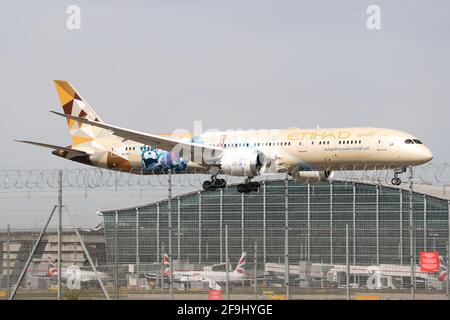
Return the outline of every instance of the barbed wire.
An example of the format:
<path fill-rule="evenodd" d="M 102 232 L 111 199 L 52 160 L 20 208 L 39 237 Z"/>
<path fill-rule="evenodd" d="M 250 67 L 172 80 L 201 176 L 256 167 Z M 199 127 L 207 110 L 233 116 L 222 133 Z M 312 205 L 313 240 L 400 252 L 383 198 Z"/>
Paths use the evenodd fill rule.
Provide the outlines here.
<path fill-rule="evenodd" d="M 168 187 L 168 179 L 167 174 L 148 174 L 142 175 L 137 172 L 123 171 L 115 171 L 97 168 L 83 168 L 79 169 L 6 169 L 0 170 L 0 190 L 23 190 L 50 189 L 58 188 L 58 173 L 62 171 L 63 188 L 81 188 L 85 189 L 131 187 Z M 446 163 L 439 164 L 430 163 L 414 167 L 414 183 L 429 185 L 443 186 L 450 185 L 450 164 Z M 346 169 L 334 171 L 333 179 L 348 181 L 366 181 L 374 183 L 390 183 L 393 176 L 393 170 L 385 167 L 377 170 L 362 170 L 354 171 Z M 207 174 L 172 173 L 172 184 L 181 187 L 199 187 L 203 181 L 209 178 Z M 258 181 L 280 178 L 282 174 L 268 173 L 254 179 Z M 228 183 L 241 181 L 243 177 L 224 176 Z"/>

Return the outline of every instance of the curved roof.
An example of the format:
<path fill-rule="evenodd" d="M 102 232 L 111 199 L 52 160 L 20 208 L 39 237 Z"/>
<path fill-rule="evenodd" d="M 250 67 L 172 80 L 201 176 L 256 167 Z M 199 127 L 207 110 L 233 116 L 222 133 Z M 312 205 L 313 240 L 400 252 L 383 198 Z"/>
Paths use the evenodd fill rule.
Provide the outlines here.
<path fill-rule="evenodd" d="M 439 186 L 425 185 L 413 184 L 413 192 L 416 194 L 422 195 L 434 198 L 441 200 L 450 201 L 450 190 L 446 191 L 445 187 Z M 409 193 L 409 186 L 393 186 L 389 184 L 383 183 L 377 183 L 372 181 L 350 180 L 352 181 L 335 179 L 331 182 L 347 183 L 371 186 L 380 186 L 384 188 L 396 189 L 397 190 L 402 190 Z M 100 214 L 107 213 L 126 211 L 143 208 L 167 202 L 168 199 L 161 200 L 137 206 L 122 208 L 103 210 L 98 211 Z M 181 198 L 190 196 L 195 194 L 207 192 L 203 190 L 196 190 L 173 196 L 173 199 Z M 278 182 L 284 181 L 284 179 L 273 179 L 271 180 L 264 180 L 259 182 L 268 184 Z M 238 183 L 233 184 L 229 184 L 227 188 L 233 188 L 237 187 Z M 294 180 L 290 180 L 291 182 Z"/>

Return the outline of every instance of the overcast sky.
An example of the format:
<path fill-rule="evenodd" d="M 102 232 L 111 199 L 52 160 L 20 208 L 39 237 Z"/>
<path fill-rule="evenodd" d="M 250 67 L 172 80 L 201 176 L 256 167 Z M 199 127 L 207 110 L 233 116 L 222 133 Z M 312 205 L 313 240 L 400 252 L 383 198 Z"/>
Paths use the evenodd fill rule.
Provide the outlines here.
<path fill-rule="evenodd" d="M 202 120 L 204 128 L 228 129 L 306 127 L 383 126 L 407 131 L 421 138 L 432 150 L 438 163 L 450 161 L 450 152 L 447 143 L 450 114 L 450 1 L 367 1 L 197 0 L 134 1 L 5 1 L 0 12 L 1 57 L 0 62 L 1 113 L 0 168 L 64 168 L 81 166 L 50 155 L 50 151 L 16 143 L 12 139 L 29 139 L 61 145 L 71 144 L 65 120 L 49 113 L 48 109 L 61 110 L 52 79 L 68 79 L 105 121 L 116 125 L 153 133 L 170 132 L 179 128 L 193 129 L 194 120 Z M 366 28 L 366 9 L 371 3 L 381 7 L 381 30 L 371 31 Z M 81 30 L 66 29 L 66 9 L 73 3 L 81 8 Z"/>

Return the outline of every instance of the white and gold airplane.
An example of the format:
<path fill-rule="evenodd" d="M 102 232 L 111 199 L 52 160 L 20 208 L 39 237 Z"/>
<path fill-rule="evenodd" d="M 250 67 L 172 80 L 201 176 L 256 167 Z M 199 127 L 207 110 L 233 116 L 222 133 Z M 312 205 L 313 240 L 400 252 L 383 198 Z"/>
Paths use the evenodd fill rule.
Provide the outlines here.
<path fill-rule="evenodd" d="M 29 141 L 19 141 L 53 149 L 53 154 L 70 160 L 97 167 L 129 172 L 137 174 L 160 174 L 169 172 L 202 173 L 211 173 L 211 179 L 204 182 L 202 187 L 206 190 L 226 187 L 226 180 L 216 178 L 219 173 L 245 177 L 245 183 L 238 185 L 238 192 L 258 191 L 259 183 L 250 180 L 266 171 L 279 172 L 288 171 L 291 176 L 300 181 L 325 181 L 331 179 L 335 170 L 371 170 L 388 169 L 394 172 L 392 183 L 398 186 L 401 182 L 398 175 L 404 172 L 408 166 L 414 166 L 426 163 L 433 158 L 431 151 L 418 139 L 410 134 L 392 129 L 376 128 L 295 129 L 207 132 L 198 136 L 188 135 L 157 135 L 127 129 L 105 123 L 67 81 L 54 81 L 64 113 L 52 112 L 66 118 L 72 138 L 72 145 L 64 147 Z"/>

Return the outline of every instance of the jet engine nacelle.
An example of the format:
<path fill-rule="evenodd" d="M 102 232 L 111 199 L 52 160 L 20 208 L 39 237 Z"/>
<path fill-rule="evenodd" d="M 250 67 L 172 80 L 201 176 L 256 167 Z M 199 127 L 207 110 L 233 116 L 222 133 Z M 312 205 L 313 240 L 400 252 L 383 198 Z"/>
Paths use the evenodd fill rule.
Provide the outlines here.
<path fill-rule="evenodd" d="M 247 149 L 235 149 L 231 150 L 225 150 L 221 158 L 220 164 L 223 172 L 228 175 L 237 176 L 242 176 L 253 177 L 261 174 L 265 171 L 266 167 L 266 158 L 263 152 L 257 150 Z"/>
<path fill-rule="evenodd" d="M 329 181 L 333 179 L 334 175 L 334 171 L 297 171 L 294 175 L 295 180 L 298 182 L 306 182 L 313 183 Z"/>

